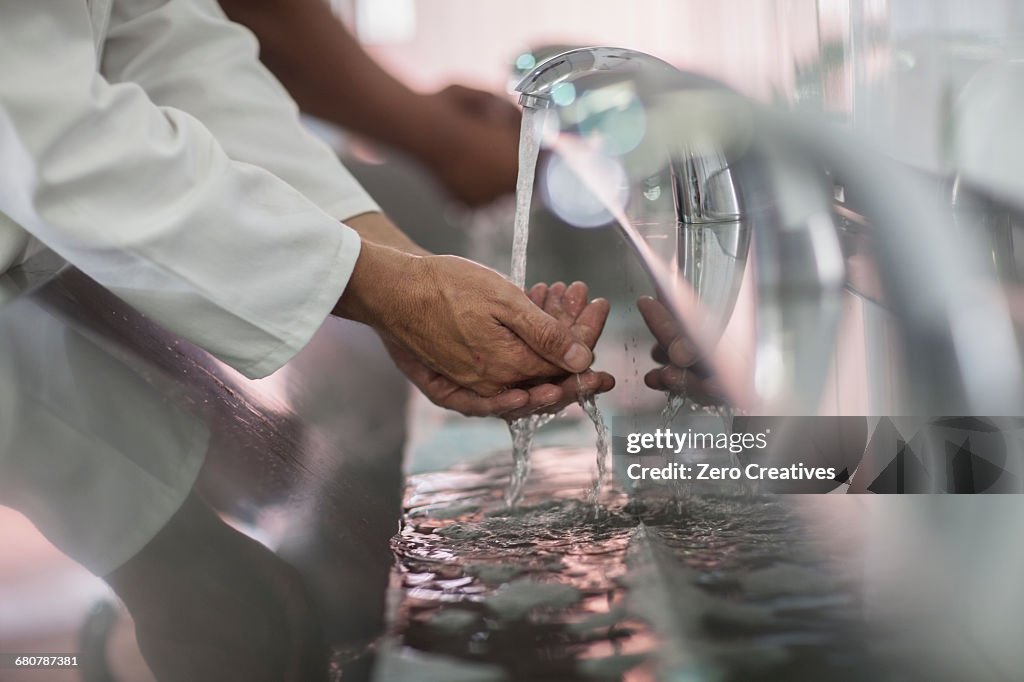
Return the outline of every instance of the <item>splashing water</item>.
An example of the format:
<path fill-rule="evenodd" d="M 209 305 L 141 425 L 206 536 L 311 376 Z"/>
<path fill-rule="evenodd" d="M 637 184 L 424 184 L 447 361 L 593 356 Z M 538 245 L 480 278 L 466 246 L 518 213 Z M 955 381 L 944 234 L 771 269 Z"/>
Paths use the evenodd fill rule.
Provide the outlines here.
<path fill-rule="evenodd" d="M 547 111 L 527 108 L 523 112 L 519 152 L 519 171 L 516 190 L 516 207 L 510 275 L 511 281 L 520 288 L 525 288 L 530 213 L 537 160 L 539 155 L 540 139 Z M 513 470 L 506 498 L 507 506 L 514 507 L 521 499 L 523 488 L 530 471 L 530 453 L 537 430 L 552 419 L 554 415 L 535 415 L 513 420 L 509 423 L 513 449 Z M 590 498 L 596 507 L 599 493 L 607 474 L 610 437 L 604 420 L 593 395 L 584 395 L 581 377 L 577 375 L 580 405 L 594 424 L 597 435 L 597 478 L 590 493 Z"/>
<path fill-rule="evenodd" d="M 591 393 L 586 393 L 583 386 L 581 376 L 577 374 L 577 384 L 579 403 L 585 413 L 590 419 L 594 425 L 597 436 L 596 445 L 597 476 L 589 495 L 590 500 L 596 510 L 598 506 L 598 498 L 602 487 L 607 476 L 610 441 L 609 433 L 601 412 L 596 403 L 595 396 Z"/>
<path fill-rule="evenodd" d="M 525 484 L 531 470 L 530 456 L 534 439 L 539 428 L 551 421 L 555 416 L 551 414 L 533 415 L 511 421 L 509 426 L 513 447 L 513 467 L 508 488 L 506 494 L 506 505 L 514 508 L 521 500 Z"/>
<path fill-rule="evenodd" d="M 670 431 L 673 421 L 680 411 L 689 402 L 683 393 L 671 391 L 666 393 L 666 404 L 661 413 L 662 428 Z M 673 497 L 677 506 L 681 504 L 683 498 L 687 496 L 688 487 L 684 481 L 673 478 L 671 484 Z M 665 449 L 663 453 L 663 458 L 666 465 L 674 461 L 675 457 L 673 451 Z"/>
<path fill-rule="evenodd" d="M 522 115 L 519 154 L 519 170 L 516 189 L 516 204 L 510 277 L 512 282 L 520 288 L 525 288 L 529 224 L 536 165 L 539 153 L 539 128 L 543 121 L 544 110 L 525 108 Z M 547 421 L 542 416 L 535 415 L 509 421 L 509 428 L 512 440 L 514 466 L 506 498 L 507 506 L 514 507 L 519 501 L 530 470 L 530 453 L 537 430 Z"/>

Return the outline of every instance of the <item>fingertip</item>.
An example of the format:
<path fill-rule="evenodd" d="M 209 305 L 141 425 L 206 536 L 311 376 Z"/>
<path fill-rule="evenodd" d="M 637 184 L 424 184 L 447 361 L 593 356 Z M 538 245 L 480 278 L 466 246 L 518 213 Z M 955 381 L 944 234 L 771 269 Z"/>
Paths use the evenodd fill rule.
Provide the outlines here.
<path fill-rule="evenodd" d="M 594 371 L 588 370 L 587 372 L 579 374 L 575 381 L 577 388 L 581 388 L 586 392 L 592 392 L 601 386 L 601 377 Z M 571 377 L 569 381 L 573 381 Z"/>
<path fill-rule="evenodd" d="M 498 404 L 499 408 L 502 412 L 521 408 L 528 403 L 530 397 L 528 392 L 522 389 L 510 389 L 503 394 L 494 399 Z"/>
<path fill-rule="evenodd" d="M 586 284 L 579 281 L 575 281 L 566 289 L 565 296 L 565 307 L 570 314 L 574 317 L 578 316 L 586 304 L 588 293 L 588 288 Z"/>
<path fill-rule="evenodd" d="M 665 349 L 658 345 L 654 345 L 651 350 L 651 359 L 655 362 L 662 365 L 666 365 L 671 362 Z"/>
<path fill-rule="evenodd" d="M 680 336 L 673 340 L 668 349 L 668 355 L 674 365 L 683 367 L 687 367 L 693 364 L 698 359 L 699 355 L 696 348 L 686 339 Z"/>
<path fill-rule="evenodd" d="M 606 373 L 602 373 L 602 385 L 601 387 L 604 392 L 608 392 L 615 388 L 616 384 L 616 380 L 614 376 L 610 374 Z"/>
<path fill-rule="evenodd" d="M 637 299 L 636 304 L 638 309 L 645 317 L 647 313 L 656 302 L 652 297 L 648 296 L 643 296 Z"/>
<path fill-rule="evenodd" d="M 547 293 L 547 286 L 542 283 L 537 283 L 528 290 L 527 295 L 534 304 L 538 306 L 542 306 Z"/>
<path fill-rule="evenodd" d="M 562 397 L 562 390 L 557 386 L 553 384 L 544 384 L 531 389 L 531 402 L 535 403 L 538 407 L 547 407 L 558 402 Z"/>
<path fill-rule="evenodd" d="M 581 373 L 588 369 L 593 361 L 593 353 L 585 345 L 578 342 L 574 342 L 563 358 L 565 366 L 568 370 L 574 373 Z"/>

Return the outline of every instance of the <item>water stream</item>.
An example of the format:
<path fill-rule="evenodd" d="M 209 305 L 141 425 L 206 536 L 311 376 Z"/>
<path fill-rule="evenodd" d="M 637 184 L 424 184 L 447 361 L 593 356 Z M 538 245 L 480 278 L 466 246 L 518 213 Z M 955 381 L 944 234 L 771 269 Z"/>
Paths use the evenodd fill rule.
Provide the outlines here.
<path fill-rule="evenodd" d="M 688 402 L 684 394 L 679 392 L 671 391 L 666 393 L 666 404 L 661 413 L 661 427 L 667 430 L 671 429 L 673 421 L 681 410 Z M 671 483 L 674 501 L 678 504 L 688 494 L 688 487 L 687 482 L 673 479 Z M 662 454 L 666 465 L 674 461 L 675 457 L 671 450 L 664 450 Z"/>
<path fill-rule="evenodd" d="M 595 398 L 594 394 L 586 394 L 583 389 L 582 381 L 577 374 L 577 385 L 580 405 L 584 412 L 591 420 L 594 425 L 597 436 L 596 449 L 597 475 L 590 493 L 589 498 L 594 507 L 596 512 L 599 508 L 599 498 L 602 487 L 608 475 L 608 462 L 610 447 L 610 439 L 609 432 Z"/>
<path fill-rule="evenodd" d="M 547 110 L 524 108 L 522 118 L 519 153 L 519 170 L 516 189 L 516 203 L 510 276 L 512 282 L 517 286 L 525 289 L 529 226 L 536 167 L 540 146 L 540 138 L 543 131 Z M 509 426 L 512 442 L 513 466 L 510 482 L 506 495 L 507 506 L 515 507 L 521 499 L 523 487 L 530 471 L 530 453 L 537 430 L 551 419 L 551 415 L 534 415 L 510 421 Z M 597 463 L 598 473 L 590 497 L 596 506 L 599 493 L 607 474 L 609 443 L 608 431 L 594 396 L 583 394 L 581 382 L 577 376 L 581 407 L 594 424 L 597 435 Z"/>
<path fill-rule="evenodd" d="M 544 110 L 523 108 L 519 153 L 519 167 L 516 191 L 516 204 L 510 277 L 512 282 L 520 288 L 525 288 L 530 214 L 536 166 L 539 154 L 540 131 L 538 126 L 543 122 Z M 509 427 L 512 440 L 513 468 L 506 498 L 507 505 L 514 507 L 520 499 L 525 482 L 530 470 L 530 453 L 536 432 L 540 425 L 540 418 L 535 415 L 509 421 Z"/>

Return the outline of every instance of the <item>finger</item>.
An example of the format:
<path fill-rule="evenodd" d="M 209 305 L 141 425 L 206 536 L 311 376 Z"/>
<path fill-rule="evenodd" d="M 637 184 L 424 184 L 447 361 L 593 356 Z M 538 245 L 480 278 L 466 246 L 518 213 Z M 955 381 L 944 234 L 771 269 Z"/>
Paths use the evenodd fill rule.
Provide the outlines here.
<path fill-rule="evenodd" d="M 548 291 L 548 286 L 544 283 L 537 283 L 527 291 L 527 295 L 533 303 L 539 307 L 543 308 Z"/>
<path fill-rule="evenodd" d="M 660 345 L 665 348 L 672 363 L 680 367 L 685 367 L 694 363 L 700 355 L 687 338 L 680 324 L 665 306 L 651 297 L 641 297 L 637 302 L 637 306 L 645 322 Z"/>
<path fill-rule="evenodd" d="M 667 350 L 675 339 L 681 335 L 682 331 L 678 322 L 672 314 L 658 301 L 653 298 L 645 296 L 637 299 L 637 307 L 646 324 L 654 336 L 659 345 Z"/>
<path fill-rule="evenodd" d="M 589 371 L 563 381 L 563 387 L 570 398 L 574 400 L 600 392 L 607 386 L 610 380 L 611 385 L 614 385 L 614 381 L 608 373 Z"/>
<path fill-rule="evenodd" d="M 575 318 L 566 311 L 563 304 L 563 300 L 567 287 L 563 282 L 556 282 L 549 287 L 548 294 L 543 307 L 545 312 L 561 322 L 571 325 Z"/>
<path fill-rule="evenodd" d="M 661 370 L 664 368 L 660 368 L 653 369 L 647 372 L 644 377 L 644 381 L 645 385 L 654 390 L 662 391 L 666 390 L 661 379 Z"/>
<path fill-rule="evenodd" d="M 571 284 L 566 290 L 563 296 L 563 307 L 568 315 L 574 319 L 578 317 L 588 302 L 589 291 L 588 287 L 584 282 L 576 281 Z"/>
<path fill-rule="evenodd" d="M 560 383 L 564 393 L 561 403 L 550 408 L 561 410 L 567 405 L 578 401 L 583 397 L 595 395 L 611 390 L 615 384 L 614 378 L 609 373 L 589 371 L 569 378 Z"/>
<path fill-rule="evenodd" d="M 501 416 L 520 409 L 529 403 L 530 397 L 527 391 L 520 389 L 510 389 L 491 397 L 483 397 L 468 389 L 460 388 L 434 402 L 445 408 L 454 410 L 466 416 L 474 417 Z"/>
<path fill-rule="evenodd" d="M 678 367 L 688 367 L 693 365 L 700 360 L 700 353 L 686 337 L 680 336 L 675 339 L 668 347 L 667 352 L 671 362 Z"/>
<path fill-rule="evenodd" d="M 575 339 L 568 325 L 557 320 L 531 304 L 528 299 L 524 296 L 512 299 L 507 306 L 500 311 L 498 320 L 510 329 L 538 355 L 549 362 L 573 373 L 581 372 L 587 369 L 593 361 L 593 355 L 590 348 Z"/>
<path fill-rule="evenodd" d="M 535 385 L 528 390 L 529 398 L 526 404 L 519 408 L 503 415 L 507 419 L 513 419 L 525 417 L 530 415 L 560 410 L 558 406 L 563 400 L 563 389 L 558 385 L 550 383 Z"/>
<path fill-rule="evenodd" d="M 592 372 L 588 371 L 580 375 L 572 375 L 565 378 L 558 384 L 545 384 L 536 386 L 530 389 L 531 399 L 526 406 L 506 416 L 511 419 L 535 414 L 556 413 L 561 411 L 571 404 L 578 402 L 580 395 L 580 384 L 582 384 L 582 395 L 593 395 L 606 392 L 614 388 L 615 382 L 612 376 L 604 372 Z M 546 393 L 541 393 L 542 388 Z"/>
<path fill-rule="evenodd" d="M 671 366 L 653 369 L 645 375 L 645 383 L 650 387 L 656 390 L 679 392 L 689 395 L 690 391 L 695 389 L 696 380 L 691 381 L 690 373 L 683 369 Z"/>
<path fill-rule="evenodd" d="M 663 365 L 668 365 L 670 362 L 666 349 L 656 343 L 651 350 L 651 359 L 657 363 Z"/>
<path fill-rule="evenodd" d="M 695 374 L 691 371 L 669 366 L 652 370 L 645 375 L 644 380 L 646 385 L 655 390 L 677 393 L 684 395 L 692 401 L 702 405 L 722 404 L 724 393 L 720 384 L 712 379 L 706 379 Z"/>
<path fill-rule="evenodd" d="M 602 333 L 610 311 L 610 303 L 605 299 L 599 298 L 592 301 L 583 308 L 571 328 L 574 337 L 591 349 L 595 346 Z"/>

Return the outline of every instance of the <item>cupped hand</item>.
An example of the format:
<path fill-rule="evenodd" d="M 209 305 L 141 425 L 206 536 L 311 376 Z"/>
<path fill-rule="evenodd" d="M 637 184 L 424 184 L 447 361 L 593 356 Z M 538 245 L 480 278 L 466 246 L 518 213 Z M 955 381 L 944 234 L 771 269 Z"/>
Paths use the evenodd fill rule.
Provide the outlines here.
<path fill-rule="evenodd" d="M 606 299 L 600 298 L 588 302 L 589 290 L 584 282 L 575 282 L 568 286 L 560 282 L 550 285 L 536 284 L 526 294 L 537 306 L 556 319 L 570 326 L 574 338 L 593 349 L 601 335 L 611 307 Z M 580 374 L 569 374 L 560 379 L 548 380 L 529 387 L 530 399 L 526 405 L 502 416 L 511 419 L 541 413 L 556 413 L 585 396 L 610 391 L 615 385 L 614 378 L 609 373 L 589 370 Z"/>
<path fill-rule="evenodd" d="M 348 285 L 335 313 L 372 325 L 381 336 L 436 373 L 484 397 L 493 397 L 505 389 L 520 383 L 584 372 L 593 362 L 591 347 L 573 337 L 571 325 L 545 312 L 500 274 L 465 259 L 449 256 L 417 256 L 365 241 Z"/>
<path fill-rule="evenodd" d="M 641 297 L 637 302 L 638 309 L 657 342 L 652 351 L 652 358 L 663 366 L 652 370 L 645 375 L 645 384 L 652 389 L 684 394 L 687 398 L 705 406 L 722 403 L 724 393 L 720 384 L 709 376 L 697 350 L 674 315 L 659 301 L 650 297 Z"/>
<path fill-rule="evenodd" d="M 578 399 L 581 390 L 587 394 L 605 392 L 614 387 L 614 380 L 608 373 L 587 371 L 579 375 L 567 374 L 548 380 L 537 380 L 518 385 L 493 396 L 483 396 L 432 370 L 394 342 L 386 342 L 397 365 L 433 403 L 469 416 L 499 416 L 509 419 L 541 413 L 557 412 Z M 529 299 L 539 308 L 560 322 L 569 326 L 572 336 L 591 349 L 599 338 L 609 311 L 608 301 L 601 299 L 587 302 L 588 291 L 585 284 L 578 282 L 568 287 L 559 282 L 550 287 L 543 284 L 536 285 L 529 291 Z"/>

